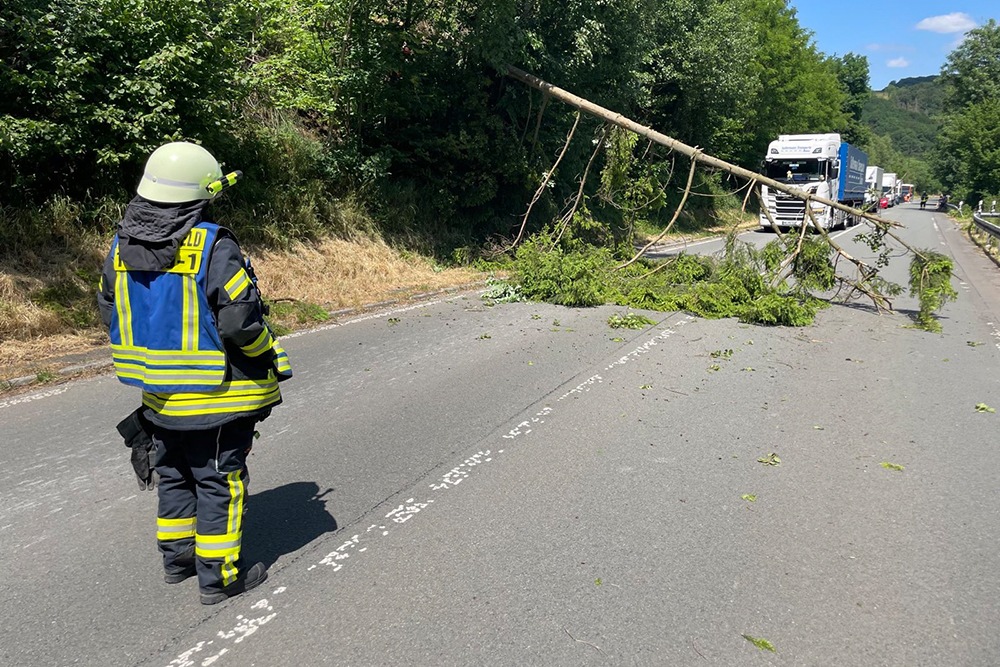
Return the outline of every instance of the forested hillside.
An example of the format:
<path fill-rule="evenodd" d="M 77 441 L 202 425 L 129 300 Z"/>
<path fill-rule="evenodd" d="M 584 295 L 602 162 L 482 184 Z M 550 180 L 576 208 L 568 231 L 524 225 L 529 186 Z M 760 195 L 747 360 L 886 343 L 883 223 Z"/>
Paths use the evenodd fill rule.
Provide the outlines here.
<path fill-rule="evenodd" d="M 939 129 L 945 90 L 939 76 L 905 79 L 891 83 L 885 90 L 874 92 L 865 107 L 863 114 L 864 121 L 877 135 L 889 135 L 898 151 L 909 156 L 927 156 L 933 148 Z"/>
<path fill-rule="evenodd" d="M 898 173 L 906 181 L 914 184 L 919 191 L 939 191 L 942 187 L 938 179 L 933 175 L 932 162 L 940 128 L 945 88 L 939 77 L 930 76 L 904 79 L 890 83 L 883 91 L 873 91 L 864 108 L 862 116 L 864 123 L 871 133 L 868 143 L 871 162 L 883 167 L 885 171 Z"/>

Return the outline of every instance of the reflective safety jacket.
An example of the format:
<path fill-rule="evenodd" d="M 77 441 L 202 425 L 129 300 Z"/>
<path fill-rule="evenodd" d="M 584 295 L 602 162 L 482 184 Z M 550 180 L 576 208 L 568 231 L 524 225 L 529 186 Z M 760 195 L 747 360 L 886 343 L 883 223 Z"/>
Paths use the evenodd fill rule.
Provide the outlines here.
<path fill-rule="evenodd" d="M 116 237 L 103 270 L 98 298 L 104 320 L 108 324 L 116 373 L 121 382 L 141 388 L 147 418 L 163 427 L 178 430 L 209 429 L 240 417 L 253 416 L 263 418 L 282 400 L 278 381 L 292 375 L 288 357 L 263 321 L 258 295 L 232 233 L 214 223 L 198 222 L 179 238 L 172 265 L 138 269 L 130 266 L 130 258 L 142 257 L 125 247 L 121 230 Z"/>
<path fill-rule="evenodd" d="M 113 245 L 115 309 L 112 314 L 110 334 L 114 365 L 119 380 L 150 393 L 209 392 L 217 389 L 224 383 L 227 367 L 225 350 L 208 301 L 206 284 L 208 265 L 205 251 L 212 248 L 219 228 L 208 223 L 200 223 L 191 229 L 183 241 L 172 266 L 164 272 L 130 271 L 120 257 L 117 236 Z"/>

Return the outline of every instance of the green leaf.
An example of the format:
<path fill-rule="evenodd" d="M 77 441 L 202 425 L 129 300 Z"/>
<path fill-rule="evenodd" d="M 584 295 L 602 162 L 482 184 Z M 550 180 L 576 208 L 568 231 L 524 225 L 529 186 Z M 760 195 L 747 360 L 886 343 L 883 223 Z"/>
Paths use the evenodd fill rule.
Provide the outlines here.
<path fill-rule="evenodd" d="M 752 503 L 757 501 L 757 496 L 754 494 L 743 494 L 742 496 L 741 494 L 741 499 Z"/>
<path fill-rule="evenodd" d="M 997 411 L 991 407 L 984 403 L 978 403 L 975 407 L 975 411 L 982 413 L 994 413 Z"/>
<path fill-rule="evenodd" d="M 896 471 L 900 472 L 904 470 L 904 466 L 886 461 L 879 463 L 882 467 L 888 470 Z"/>
<path fill-rule="evenodd" d="M 766 465 L 773 466 L 778 466 L 781 464 L 781 460 L 777 454 L 772 452 L 766 456 L 757 459 L 758 462 Z"/>
<path fill-rule="evenodd" d="M 777 652 L 772 642 L 764 638 L 757 638 L 743 633 L 742 637 L 757 647 L 758 649 L 765 650 L 772 652 Z"/>

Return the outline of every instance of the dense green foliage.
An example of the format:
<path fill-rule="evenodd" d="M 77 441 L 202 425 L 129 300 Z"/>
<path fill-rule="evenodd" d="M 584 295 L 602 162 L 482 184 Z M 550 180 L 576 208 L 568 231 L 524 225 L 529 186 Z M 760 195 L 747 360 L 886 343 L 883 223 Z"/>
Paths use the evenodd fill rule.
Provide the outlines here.
<path fill-rule="evenodd" d="M 622 267 L 623 256 L 579 240 L 558 240 L 544 230 L 518 249 L 513 268 L 513 290 L 526 298 L 576 306 L 586 306 L 611 303 L 632 308 L 660 311 L 684 310 L 707 318 L 734 317 L 746 322 L 768 325 L 801 326 L 812 322 L 817 311 L 825 304 L 810 295 L 808 289 L 828 289 L 833 286 L 834 274 L 828 245 L 820 239 L 807 239 L 800 261 L 791 270 L 789 283 L 781 274 L 780 261 L 789 250 L 778 240 L 773 241 L 760 251 L 747 244 L 733 242 L 722 257 L 705 257 L 682 254 L 663 263 L 644 260 Z"/>
<path fill-rule="evenodd" d="M 510 63 L 715 154 L 755 167 L 766 144 L 780 132 L 850 131 L 867 78 L 866 63 L 854 55 L 836 60 L 818 52 L 785 0 L 626 0 L 616 2 L 529 0 L 453 3 L 425 0 L 261 0 L 224 4 L 193 0 L 9 0 L 0 7 L 0 200 L 9 209 L 33 210 L 59 197 L 82 209 L 77 224 L 107 226 L 110 217 L 93 213 L 128 201 L 149 150 L 170 139 L 202 141 L 230 167 L 243 169 L 247 176 L 217 211 L 247 239 L 275 243 L 327 233 L 348 233 L 355 223 L 340 210 L 345 199 L 370 213 L 385 232 L 451 246 L 510 234 L 573 121 L 569 110 L 504 77 L 504 67 Z M 620 194 L 639 202 L 643 190 L 660 204 L 642 204 L 642 217 L 656 221 L 670 209 L 671 158 L 654 152 L 646 161 L 623 160 L 623 173 L 643 186 Z M 529 225 L 529 232 L 549 221 L 576 186 L 593 148 L 589 141 L 573 141 Z M 637 218 L 612 194 L 586 209 L 609 224 L 618 243 Z M 583 119 L 577 137 L 589 137 L 599 128 L 596 120 Z M 5 239 L 28 234 L 21 224 L 4 228 Z M 719 188 L 716 177 L 699 177 L 699 189 Z M 600 185 L 595 178 L 585 194 L 594 195 Z M 609 162 L 598 154 L 595 172 Z M 5 220 L 23 220 L 7 209 Z"/>

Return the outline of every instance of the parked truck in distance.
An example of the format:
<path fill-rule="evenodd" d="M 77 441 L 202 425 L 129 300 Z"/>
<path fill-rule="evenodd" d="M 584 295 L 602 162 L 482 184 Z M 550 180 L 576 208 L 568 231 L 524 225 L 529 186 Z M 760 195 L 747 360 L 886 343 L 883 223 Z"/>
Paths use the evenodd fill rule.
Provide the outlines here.
<path fill-rule="evenodd" d="M 778 139 L 770 143 L 764 164 L 764 175 L 806 194 L 832 200 L 843 205 L 860 209 L 865 203 L 867 156 L 863 151 L 841 140 L 840 134 L 804 134 L 800 135 L 780 135 Z M 777 191 L 762 184 L 761 193 L 766 209 L 760 212 L 760 226 L 769 229 L 772 223 L 781 229 L 811 224 L 806 212 L 806 201 L 796 196 Z M 827 229 L 856 225 L 858 221 L 854 216 L 815 201 L 809 201 L 810 210 L 818 225 Z"/>
<path fill-rule="evenodd" d="M 899 189 L 901 184 L 897 177 L 897 173 L 884 173 L 882 183 L 882 195 L 887 198 L 889 207 L 899 203 Z"/>
<path fill-rule="evenodd" d="M 901 203 L 906 202 L 912 201 L 914 193 L 914 184 L 901 183 L 899 187 L 900 191 L 900 199 Z"/>
<path fill-rule="evenodd" d="M 878 209 L 880 200 L 882 195 L 882 182 L 884 174 L 884 170 L 878 166 L 868 166 L 866 169 L 865 186 L 866 193 L 865 204 L 867 209 Z"/>

